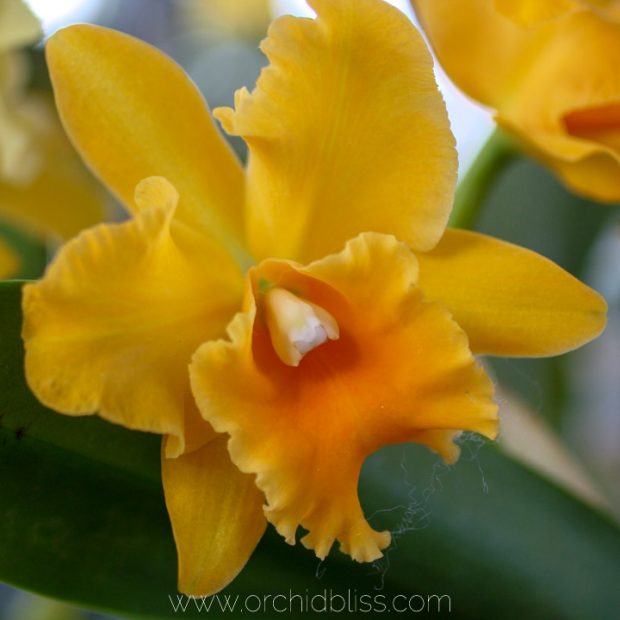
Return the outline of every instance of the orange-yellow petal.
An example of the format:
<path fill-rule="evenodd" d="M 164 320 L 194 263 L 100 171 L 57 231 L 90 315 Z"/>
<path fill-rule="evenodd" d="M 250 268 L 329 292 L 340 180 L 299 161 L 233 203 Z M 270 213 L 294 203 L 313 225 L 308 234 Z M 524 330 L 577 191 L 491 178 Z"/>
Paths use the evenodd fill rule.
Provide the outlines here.
<path fill-rule="evenodd" d="M 249 145 L 247 213 L 247 232 L 251 250 L 258 259 L 272 257 L 309 261 L 339 250 L 349 238 L 368 230 L 398 235 L 415 249 L 428 250 L 440 239 L 452 202 L 456 171 L 456 155 L 444 104 L 435 82 L 430 55 L 419 33 L 401 12 L 381 0 L 310 0 L 318 15 L 316 20 L 285 17 L 274 21 L 262 46 L 271 63 L 258 80 L 256 89 L 250 94 L 245 88 L 236 93 L 235 109 L 218 109 L 214 112 L 229 133 L 241 136 Z"/>
<path fill-rule="evenodd" d="M 186 595 L 205 596 L 217 592 L 233 580 L 246 563 L 264 531 L 267 523 L 263 513 L 264 496 L 256 487 L 253 476 L 241 473 L 231 461 L 226 447 L 227 437 L 221 435 L 197 451 L 171 459 L 162 456 L 162 479 L 168 511 L 176 544 L 179 564 L 178 589 Z"/>
<path fill-rule="evenodd" d="M 527 26 L 551 19 L 563 16 L 572 11 L 577 10 L 582 7 L 582 0 L 492 0 L 497 11 L 516 22 L 520 25 Z"/>
<path fill-rule="evenodd" d="M 526 140 L 531 150 L 549 166 L 575 191 L 602 201 L 620 201 L 620 115 L 616 112 L 620 95 L 620 24 L 606 21 L 593 12 L 579 11 L 565 18 L 540 27 L 539 39 L 544 36 L 544 43 L 539 43 L 536 59 L 524 72 L 510 101 L 498 109 L 498 122 Z M 530 47 L 530 54 L 534 54 L 535 48 Z"/>
<path fill-rule="evenodd" d="M 256 474 L 256 482 L 267 498 L 266 516 L 291 544 L 300 525 L 309 531 L 302 542 L 323 558 L 337 539 L 343 551 L 359 561 L 373 561 L 390 542 L 389 532 L 374 532 L 365 520 L 357 495 L 358 476 L 364 459 L 383 445 L 416 440 L 438 449 L 446 459 L 453 460 L 457 453 L 445 445 L 461 429 L 475 430 L 493 438 L 496 431 L 496 412 L 490 380 L 476 364 L 468 348 L 466 336 L 442 306 L 424 301 L 416 284 L 417 262 L 409 248 L 391 236 L 367 233 L 348 243 L 345 250 L 304 267 L 292 262 L 267 260 L 252 271 L 244 309 L 229 326 L 230 339 L 206 343 L 196 352 L 190 369 L 193 391 L 202 414 L 218 431 L 231 434 L 229 449 L 233 461 L 242 471 Z M 326 340 L 306 354 L 296 368 L 283 363 L 273 347 L 262 304 L 270 282 L 328 311 L 340 328 L 339 340 Z"/>
<path fill-rule="evenodd" d="M 496 110 L 498 124 L 521 139 L 526 150 L 553 170 L 572 190 L 601 201 L 620 201 L 620 124 L 615 110 L 620 100 L 620 4 L 574 0 L 533 3 L 526 0 L 508 4 L 500 0 L 465 0 L 461 10 L 455 11 L 452 0 L 411 0 L 442 65 L 452 80 L 471 97 Z M 532 13 L 520 20 L 519 13 Z M 550 19 L 542 19 L 547 12 Z M 519 22 L 527 21 L 527 28 Z M 574 9 L 567 7 L 573 1 Z"/>
<path fill-rule="evenodd" d="M 602 297 L 551 261 L 532 251 L 474 232 L 449 229 L 433 252 L 418 256 L 420 264 L 420 287 L 427 298 L 441 302 L 468 335 L 471 348 L 476 353 L 513 356 L 542 356 L 559 354 L 582 345 L 599 335 L 605 326 L 606 304 Z"/>
<path fill-rule="evenodd" d="M 12 277 L 18 272 L 19 266 L 19 260 L 10 247 L 0 240 L 0 279 L 4 279 Z"/>
<path fill-rule="evenodd" d="M 543 21 L 559 18 L 576 11 L 593 11 L 600 16 L 611 21 L 620 21 L 620 3 L 616 0 L 499 0 L 493 0 L 495 8 L 503 15 L 522 26 L 529 26 L 536 25 Z"/>
<path fill-rule="evenodd" d="M 58 31 L 46 44 L 47 58 L 59 112 L 66 129 L 80 153 L 106 185 L 131 210 L 134 188 L 141 179 L 151 176 L 165 176 L 177 188 L 181 197 L 177 215 L 178 220 L 202 230 L 242 262 L 247 259 L 241 244 L 242 232 L 243 172 L 241 166 L 212 123 L 207 106 L 196 88 L 178 65 L 151 46 L 124 34 L 92 25 L 77 25 Z"/>
<path fill-rule="evenodd" d="M 535 36 L 497 11 L 492 0 L 464 0 L 456 10 L 454 0 L 411 0 L 419 21 L 428 37 L 439 61 L 452 81 L 469 96 L 484 104 L 498 108 L 510 89 L 521 65 L 526 65 L 531 56 L 526 54 L 528 41 Z"/>
<path fill-rule="evenodd" d="M 163 178 L 149 178 L 140 184 L 136 195 L 142 207 L 134 219 L 122 224 L 101 225 L 83 233 L 62 248 L 42 280 L 24 287 L 24 338 L 26 350 L 26 376 L 30 387 L 41 401 L 60 412 L 76 415 L 98 412 L 105 419 L 135 429 L 173 435 L 167 447 L 172 455 L 184 450 L 184 418 L 194 406 L 190 393 L 187 366 L 194 351 L 203 341 L 221 336 L 227 322 L 238 307 L 242 282 L 240 275 L 229 263 L 212 264 L 201 237 L 173 219 L 177 197 L 176 190 Z M 149 186 L 159 186 L 160 191 L 144 191 Z M 149 195 L 150 205 L 145 202 L 145 193 Z"/>

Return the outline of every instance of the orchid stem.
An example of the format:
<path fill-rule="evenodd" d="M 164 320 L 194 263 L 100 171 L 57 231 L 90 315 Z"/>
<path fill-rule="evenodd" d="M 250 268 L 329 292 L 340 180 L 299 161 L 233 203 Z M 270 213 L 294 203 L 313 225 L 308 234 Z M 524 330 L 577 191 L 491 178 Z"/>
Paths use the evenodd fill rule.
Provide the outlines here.
<path fill-rule="evenodd" d="M 502 131 L 498 127 L 492 134 L 457 187 L 454 207 L 448 225 L 456 228 L 473 229 L 477 223 L 490 194 L 501 174 L 519 153 L 513 140 Z"/>

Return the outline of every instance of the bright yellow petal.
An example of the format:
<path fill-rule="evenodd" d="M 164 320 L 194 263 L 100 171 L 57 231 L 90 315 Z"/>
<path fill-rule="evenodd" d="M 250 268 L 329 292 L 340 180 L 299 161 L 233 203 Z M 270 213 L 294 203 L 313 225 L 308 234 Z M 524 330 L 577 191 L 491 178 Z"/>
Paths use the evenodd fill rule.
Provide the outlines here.
<path fill-rule="evenodd" d="M 177 549 L 179 564 L 179 591 L 187 595 L 204 596 L 217 592 L 233 580 L 246 563 L 262 535 L 267 523 L 263 513 L 264 496 L 256 487 L 253 476 L 242 474 L 230 460 L 226 445 L 227 437 L 220 436 L 197 451 L 174 459 L 167 459 L 162 454 L 162 482 Z"/>
<path fill-rule="evenodd" d="M 80 153 L 106 185 L 131 209 L 134 188 L 141 179 L 151 176 L 165 176 L 177 188 L 181 196 L 177 217 L 180 221 L 202 229 L 242 262 L 246 256 L 240 245 L 242 236 L 243 172 L 239 163 L 214 126 L 204 100 L 180 67 L 155 48 L 122 33 L 90 25 L 67 27 L 55 34 L 47 44 L 47 57 L 61 119 Z"/>
<path fill-rule="evenodd" d="M 448 230 L 440 243 L 431 253 L 419 255 L 420 269 L 420 285 L 426 297 L 442 303 L 468 335 L 472 350 L 477 353 L 513 356 L 542 356 L 559 354 L 582 345 L 599 335 L 605 326 L 606 303 L 601 296 L 549 260 L 529 250 L 476 233 L 459 230 Z"/>
<path fill-rule="evenodd" d="M 20 263 L 18 258 L 9 246 L 8 246 L 0 239 L 0 279 L 4 279 L 12 277 L 18 272 Z"/>
<path fill-rule="evenodd" d="M 187 366 L 193 352 L 204 341 L 221 335 L 228 320 L 238 308 L 242 278 L 229 263 L 212 263 L 201 237 L 172 219 L 177 197 L 174 188 L 161 177 L 144 180 L 141 185 L 161 185 L 164 192 L 150 192 L 150 206 L 143 200 L 144 192 L 136 192 L 142 208 L 133 220 L 119 225 L 101 225 L 84 233 L 64 246 L 40 282 L 27 285 L 24 290 L 24 338 L 26 349 L 26 375 L 30 387 L 41 401 L 60 412 L 79 415 L 98 412 L 105 419 L 135 429 L 173 435 L 177 439 L 168 445 L 170 453 L 177 454 L 184 449 L 184 417 L 194 405 L 190 394 Z"/>
<path fill-rule="evenodd" d="M 243 89 L 237 92 L 235 110 L 219 109 L 215 111 L 227 132 L 242 136 L 249 146 L 247 214 L 249 245 L 257 259 L 272 257 L 309 261 L 339 250 L 346 240 L 366 230 L 396 234 L 416 249 L 430 249 L 439 239 L 451 208 L 456 170 L 456 158 L 445 107 L 434 80 L 431 58 L 420 35 L 402 13 L 381 0 L 310 0 L 319 17 L 315 20 L 284 17 L 274 22 L 262 47 L 272 65 L 262 73 L 252 94 Z"/>
<path fill-rule="evenodd" d="M 22 0 L 3 0 L 0 3 L 0 53 L 1 53 L 21 47 L 32 44 L 38 40 L 43 34 L 40 22 L 28 7 L 27 3 Z"/>
<path fill-rule="evenodd" d="M 190 369 L 193 389 L 200 410 L 217 431 L 230 433 L 229 450 L 233 461 L 242 471 L 257 474 L 256 482 L 267 498 L 267 517 L 291 544 L 299 525 L 310 531 L 302 542 L 323 558 L 337 539 L 342 550 L 358 561 L 373 561 L 389 543 L 389 532 L 374 532 L 365 520 L 357 495 L 357 482 L 364 458 L 384 445 L 409 441 L 426 442 L 452 461 L 458 451 L 445 445 L 461 429 L 475 430 L 493 438 L 496 431 L 496 407 L 492 400 L 492 384 L 471 356 L 465 335 L 441 306 L 423 301 L 416 283 L 417 262 L 408 247 L 390 236 L 368 233 L 348 243 L 344 251 L 304 267 L 285 261 L 266 261 L 254 270 L 245 313 L 239 314 L 229 328 L 230 341 L 208 342 L 197 351 Z M 306 354 L 297 368 L 283 363 L 273 349 L 264 314 L 265 285 L 270 282 L 325 309 L 339 324 L 339 340 L 330 340 Z"/>

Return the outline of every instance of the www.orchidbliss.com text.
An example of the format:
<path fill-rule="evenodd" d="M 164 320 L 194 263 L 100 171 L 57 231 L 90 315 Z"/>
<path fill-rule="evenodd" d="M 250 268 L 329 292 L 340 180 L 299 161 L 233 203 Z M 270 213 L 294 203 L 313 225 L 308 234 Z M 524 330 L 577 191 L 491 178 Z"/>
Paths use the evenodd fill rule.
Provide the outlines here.
<path fill-rule="evenodd" d="M 451 597 L 446 594 L 441 595 L 399 594 L 389 595 L 381 593 L 373 594 L 361 594 L 356 591 L 335 592 L 329 588 L 317 593 L 306 592 L 302 594 L 293 592 L 274 594 L 256 594 L 238 595 L 218 594 L 206 597 L 191 597 L 179 594 L 169 596 L 169 600 L 174 612 L 180 614 L 193 612 L 206 613 L 275 613 L 279 614 L 294 613 L 360 613 L 377 614 L 394 612 L 402 614 L 435 613 L 450 613 L 452 609 Z"/>

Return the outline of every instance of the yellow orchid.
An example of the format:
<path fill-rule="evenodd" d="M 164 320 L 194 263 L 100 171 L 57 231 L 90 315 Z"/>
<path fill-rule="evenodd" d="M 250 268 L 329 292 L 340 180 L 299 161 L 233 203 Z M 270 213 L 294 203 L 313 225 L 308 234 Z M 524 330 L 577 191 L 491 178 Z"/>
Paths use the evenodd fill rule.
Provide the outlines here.
<path fill-rule="evenodd" d="M 463 0 L 456 9 L 453 0 L 411 0 L 417 15 L 442 65 L 450 77 L 467 95 L 495 110 L 497 123 L 520 139 L 528 150 L 553 170 L 574 191 L 601 201 L 619 201 L 620 197 L 620 77 L 620 1 L 610 0 Z"/>
<path fill-rule="evenodd" d="M 271 11 L 270 0 L 236 0 L 232 2 L 228 0 L 185 0 L 180 7 L 183 12 L 184 21 L 193 28 L 198 27 L 213 31 L 218 34 L 250 39 L 258 39 L 264 35 L 271 17 Z"/>
<path fill-rule="evenodd" d="M 403 14 L 381 0 L 311 0 L 318 19 L 279 18 L 261 47 L 270 60 L 253 92 L 237 91 L 235 109 L 215 110 L 225 129 L 247 141 L 250 155 L 245 172 L 215 128 L 204 101 L 180 68 L 159 51 L 126 35 L 94 26 L 72 26 L 51 37 L 46 50 L 61 119 L 85 159 L 134 216 L 129 222 L 89 229 L 63 247 L 41 281 L 25 286 L 23 305 L 27 379 L 34 393 L 47 405 L 68 415 L 96 414 L 128 428 L 163 433 L 162 478 L 179 557 L 179 590 L 204 595 L 222 588 L 240 571 L 270 521 L 291 544 L 300 525 L 309 532 L 301 542 L 324 558 L 335 541 L 358 562 L 375 560 L 390 542 L 389 532 L 375 532 L 365 520 L 357 495 L 357 481 L 364 458 L 384 445 L 408 441 L 423 443 L 453 462 L 459 455 L 453 440 L 464 429 L 495 437 L 497 421 L 492 384 L 472 354 L 547 355 L 570 350 L 602 331 L 606 306 L 602 298 L 551 262 L 527 250 L 471 232 L 445 230 L 456 180 L 456 155 L 444 105 L 434 81 L 431 58 L 419 34 Z"/>
<path fill-rule="evenodd" d="M 103 216 L 103 196 L 91 178 L 86 172 L 66 138 L 49 101 L 43 96 L 25 93 L 28 65 L 18 49 L 36 42 L 42 35 L 40 23 L 22 0 L 3 0 L 0 4 L 0 217 L 32 233 L 67 238 L 101 220 Z M 10 256 L 10 252 L 3 252 L 0 256 L 0 278 L 16 273 L 18 262 L 14 256 L 7 262 L 1 257 Z"/>

